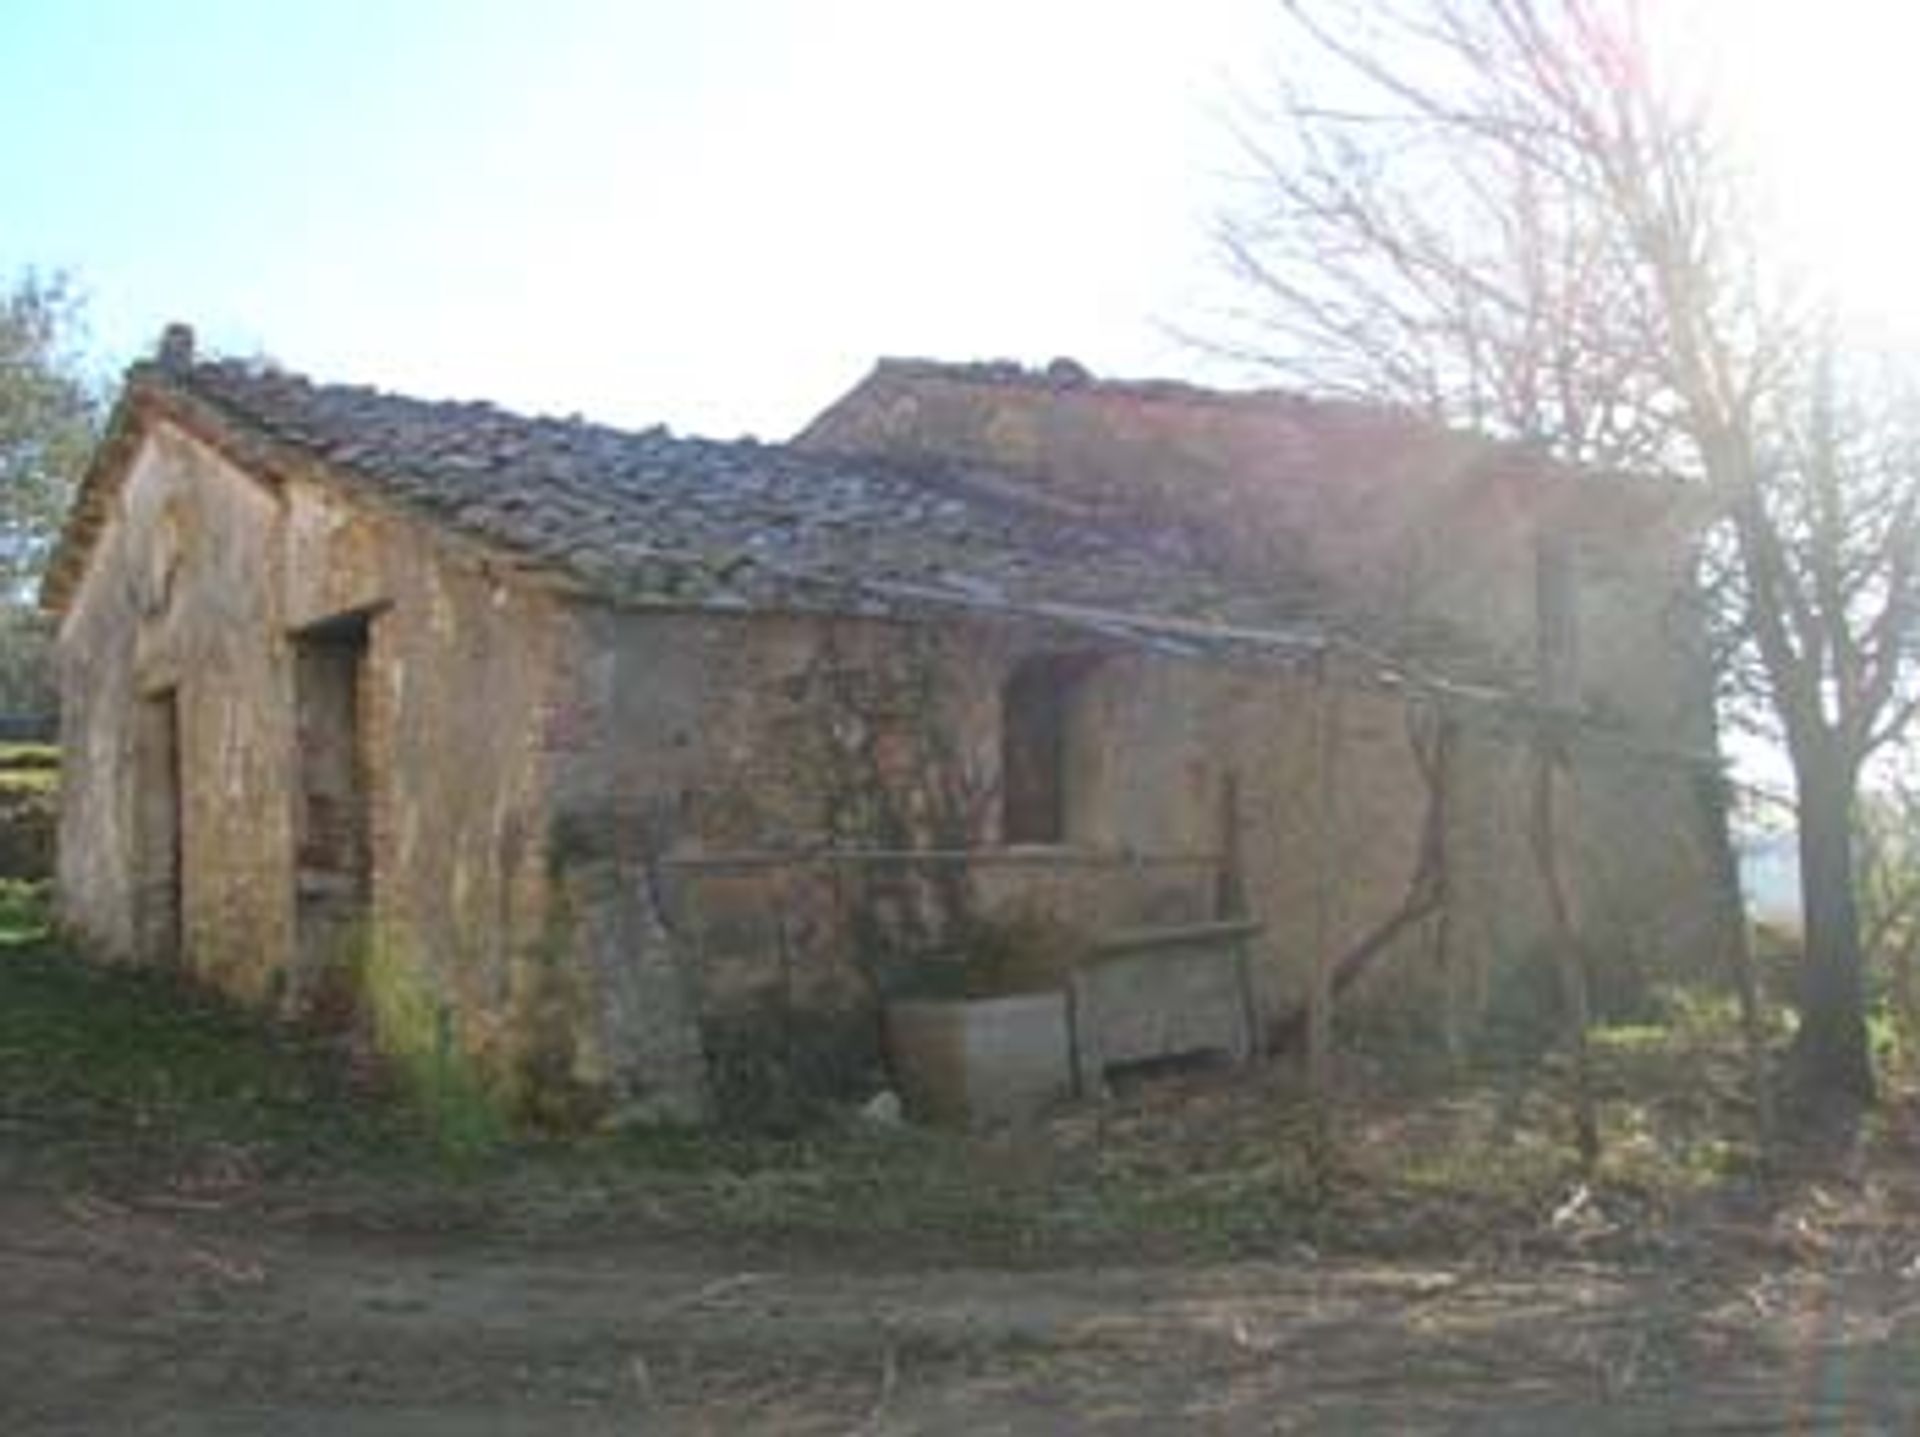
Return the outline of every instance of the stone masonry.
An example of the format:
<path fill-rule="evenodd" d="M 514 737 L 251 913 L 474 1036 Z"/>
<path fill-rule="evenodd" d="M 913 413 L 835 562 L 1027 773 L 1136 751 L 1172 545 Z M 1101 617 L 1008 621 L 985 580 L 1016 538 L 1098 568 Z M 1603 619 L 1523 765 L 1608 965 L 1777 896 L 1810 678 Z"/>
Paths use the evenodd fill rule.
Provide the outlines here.
<path fill-rule="evenodd" d="M 1315 955 L 1362 956 L 1346 1003 L 1468 1043 L 1547 935 L 1525 824 L 1542 683 L 1543 628 L 1577 633 L 1578 710 L 1561 715 L 1581 803 L 1562 843 L 1603 993 L 1716 961 L 1737 920 L 1714 791 L 1712 720 L 1688 605 L 1686 516 L 1643 484 L 1549 471 L 1514 451 L 1357 408 L 976 366 L 884 365 L 791 446 L 713 443 L 321 385 L 265 368 L 198 361 L 178 338 L 160 361 L 134 367 L 49 572 L 43 599 L 59 615 L 66 761 L 59 876 L 61 918 L 103 960 L 176 963 L 243 998 L 464 1081 L 535 1121 L 753 1114 L 802 1096 L 859 1097 L 883 1082 L 878 1008 L 1009 933 L 1047 933 L 1056 945 L 1236 913 L 1259 925 L 1251 967 L 1256 1013 L 1274 1036 L 1297 1014 Z M 1563 581 L 1541 559 L 1547 538 L 1572 555 Z"/>

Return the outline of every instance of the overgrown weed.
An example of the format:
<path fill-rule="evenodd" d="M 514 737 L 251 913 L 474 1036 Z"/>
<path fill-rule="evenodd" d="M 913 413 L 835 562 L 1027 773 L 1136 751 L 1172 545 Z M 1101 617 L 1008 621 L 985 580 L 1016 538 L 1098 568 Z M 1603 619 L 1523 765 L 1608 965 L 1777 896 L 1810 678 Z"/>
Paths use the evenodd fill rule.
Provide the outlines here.
<path fill-rule="evenodd" d="M 36 891 L 0 885 L 0 955 L 0 1119 L 15 1151 L 64 1173 L 164 1179 L 220 1154 L 256 1180 L 335 1183 L 371 1222 L 405 1205 L 548 1235 L 618 1227 L 720 1240 L 954 1253 L 974 1261 L 1338 1251 L 1438 1255 L 1544 1240 L 1569 1194 L 1589 1184 L 1599 1204 L 1656 1217 L 1751 1169 L 1753 1152 L 1736 1018 L 1730 1006 L 1677 996 L 1647 1022 L 1593 1031 L 1591 1049 L 1604 1136 L 1599 1171 L 1582 1175 L 1572 1141 L 1569 1065 L 1554 1053 L 1528 1066 L 1397 1067 L 1389 1056 L 1346 1055 L 1330 1100 L 1314 1099 L 1286 1062 L 1163 1078 L 1102 1103 L 1073 1104 L 1033 1128 L 971 1135 L 874 1124 L 849 1114 L 799 1133 L 769 1134 L 665 1128 L 512 1142 L 491 1121 L 467 1131 L 356 1080 L 337 1054 L 159 972 L 92 968 L 44 940 Z"/>

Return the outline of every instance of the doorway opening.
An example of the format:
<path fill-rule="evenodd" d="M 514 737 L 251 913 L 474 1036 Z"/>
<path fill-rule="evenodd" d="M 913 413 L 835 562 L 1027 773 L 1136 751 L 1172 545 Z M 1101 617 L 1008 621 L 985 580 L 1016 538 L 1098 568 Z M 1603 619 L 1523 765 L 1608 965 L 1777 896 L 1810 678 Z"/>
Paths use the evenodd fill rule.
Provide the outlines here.
<path fill-rule="evenodd" d="M 179 695 L 171 688 L 140 698 L 135 715 L 135 841 L 136 845 L 135 948 L 141 960 L 164 967 L 178 967 L 184 959 L 183 834 Z"/>
<path fill-rule="evenodd" d="M 296 965 L 286 992 L 290 1010 L 326 1029 L 347 1032 L 355 1027 L 359 1008 L 359 977 L 372 893 L 364 719 L 369 620 L 364 614 L 329 621 L 294 635 L 297 784 L 295 811 L 296 903 Z"/>

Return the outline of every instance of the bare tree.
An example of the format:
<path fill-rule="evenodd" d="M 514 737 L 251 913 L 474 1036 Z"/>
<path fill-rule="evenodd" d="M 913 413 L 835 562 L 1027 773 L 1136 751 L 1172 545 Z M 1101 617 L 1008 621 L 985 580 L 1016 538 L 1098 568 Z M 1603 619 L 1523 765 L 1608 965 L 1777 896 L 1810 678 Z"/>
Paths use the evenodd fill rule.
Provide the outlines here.
<path fill-rule="evenodd" d="M 1796 773 L 1806 937 L 1796 1070 L 1808 1094 L 1871 1097 L 1850 823 L 1862 767 L 1911 717 L 1908 661 L 1916 639 L 1915 557 L 1920 538 L 1920 429 L 1912 396 L 1850 355 L 1769 264 L 1746 184 L 1704 92 L 1683 82 L 1634 0 L 1283 0 L 1294 43 L 1275 101 L 1243 128 L 1254 186 L 1219 234 L 1241 300 L 1217 346 L 1309 386 L 1414 406 L 1435 418 L 1521 439 L 1578 465 L 1667 473 L 1694 485 L 1718 523 L 1714 593 L 1725 622 L 1724 669 L 1780 736 Z"/>

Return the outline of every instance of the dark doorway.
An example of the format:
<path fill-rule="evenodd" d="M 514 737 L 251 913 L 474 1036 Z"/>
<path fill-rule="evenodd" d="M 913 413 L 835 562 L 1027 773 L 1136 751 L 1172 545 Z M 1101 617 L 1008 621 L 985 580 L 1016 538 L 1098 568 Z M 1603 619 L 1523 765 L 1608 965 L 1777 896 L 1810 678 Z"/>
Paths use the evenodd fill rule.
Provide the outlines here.
<path fill-rule="evenodd" d="M 294 658 L 297 735 L 297 786 L 295 819 L 297 964 L 288 995 L 290 1008 L 327 1028 L 351 1029 L 357 1015 L 358 971 L 367 928 L 371 872 L 363 714 L 369 625 L 364 615 L 313 627 L 294 636 Z"/>
<path fill-rule="evenodd" d="M 1066 778 L 1069 707 L 1075 686 L 1094 661 L 1085 654 L 1051 654 L 1025 658 L 1013 669 L 1002 695 L 1002 838 L 1006 844 L 1061 844 L 1067 840 L 1067 805 Z"/>
<path fill-rule="evenodd" d="M 184 959 L 183 920 L 182 790 L 179 705 L 177 690 L 170 689 L 139 699 L 135 717 L 135 840 L 136 844 L 135 943 L 138 956 L 145 961 L 173 968 Z"/>

